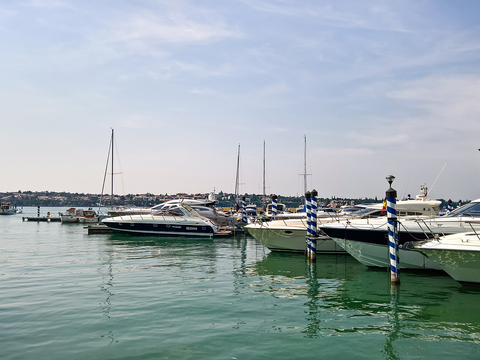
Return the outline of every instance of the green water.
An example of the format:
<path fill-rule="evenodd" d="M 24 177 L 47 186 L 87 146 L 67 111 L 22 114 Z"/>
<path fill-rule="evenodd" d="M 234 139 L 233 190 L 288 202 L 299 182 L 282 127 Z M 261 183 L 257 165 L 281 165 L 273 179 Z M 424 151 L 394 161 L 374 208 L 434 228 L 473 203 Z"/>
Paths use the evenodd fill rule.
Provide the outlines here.
<path fill-rule="evenodd" d="M 246 236 L 205 240 L 111 235 L 88 235 L 82 225 L 71 224 L 22 222 L 22 216 L 36 215 L 36 208 L 25 208 L 23 214 L 0 217 L 0 359 L 341 359 L 480 359 L 480 290 L 462 287 L 444 273 L 401 273 L 401 286 L 391 290 L 388 271 L 368 269 L 349 256 L 318 256 L 316 265 L 308 265 L 303 255 L 271 253 L 253 238 Z M 63 209 L 44 209 L 55 215 Z"/>

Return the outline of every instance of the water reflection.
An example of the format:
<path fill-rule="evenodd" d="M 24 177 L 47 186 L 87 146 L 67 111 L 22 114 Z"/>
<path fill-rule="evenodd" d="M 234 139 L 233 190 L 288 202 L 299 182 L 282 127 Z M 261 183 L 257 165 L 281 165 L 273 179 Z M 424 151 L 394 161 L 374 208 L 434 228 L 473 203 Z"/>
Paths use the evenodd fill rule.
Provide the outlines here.
<path fill-rule="evenodd" d="M 307 309 L 305 311 L 307 315 L 306 320 L 307 320 L 307 324 L 306 328 L 302 332 L 308 337 L 317 337 L 320 332 L 321 328 L 320 321 L 320 307 L 318 298 L 320 286 L 317 277 L 317 266 L 316 262 L 308 261 L 307 259 L 306 264 L 308 276 L 306 282 L 308 286 L 307 291 L 308 302 L 304 304 Z"/>
<path fill-rule="evenodd" d="M 389 272 L 382 270 L 373 270 L 367 268 L 348 256 L 318 256 L 316 264 L 310 265 L 300 255 L 292 254 L 270 253 L 264 259 L 253 264 L 251 276 L 262 277 L 263 286 L 258 285 L 255 291 L 268 292 L 275 298 L 296 298 L 305 297 L 304 308 L 306 325 L 302 326 L 305 337 L 331 336 L 349 333 L 373 333 L 385 336 L 384 356 L 389 359 L 398 359 L 395 349 L 396 341 L 413 338 L 437 341 L 443 339 L 478 342 L 480 338 L 480 303 L 478 299 L 480 292 L 475 289 L 465 290 L 447 275 L 441 272 L 406 272 L 401 275 L 401 286 L 391 289 Z"/>
<path fill-rule="evenodd" d="M 154 268 L 158 267 L 163 268 L 188 269 L 192 267 L 198 267 L 202 273 L 216 273 L 216 260 L 218 256 L 216 244 L 212 239 L 185 238 L 175 237 L 141 236 L 136 236 L 117 234 L 111 234 L 104 241 L 111 248 L 115 255 L 114 260 L 120 260 L 123 262 L 122 267 L 131 264 L 137 267 Z"/>
<path fill-rule="evenodd" d="M 111 300 L 114 295 L 115 294 L 111 291 L 113 287 L 113 267 L 112 263 L 113 259 L 113 251 L 107 251 L 106 257 L 102 261 L 102 266 L 98 269 L 102 274 L 102 281 L 100 285 L 100 288 L 105 297 L 104 301 L 99 304 L 102 310 L 102 315 L 108 319 L 107 322 L 108 328 L 111 328 L 107 332 L 101 335 L 101 337 L 105 337 L 110 340 L 109 344 L 111 345 L 112 343 L 117 342 L 113 334 L 112 326 L 110 323 L 110 313 L 112 306 Z"/>
<path fill-rule="evenodd" d="M 394 360 L 399 359 L 394 347 L 394 342 L 398 339 L 399 335 L 400 324 L 398 312 L 398 304 L 400 291 L 400 287 L 392 284 L 390 294 L 390 310 L 387 316 L 388 317 L 389 329 L 387 330 L 386 339 L 384 346 L 383 351 L 382 351 L 386 359 L 390 359 Z"/>

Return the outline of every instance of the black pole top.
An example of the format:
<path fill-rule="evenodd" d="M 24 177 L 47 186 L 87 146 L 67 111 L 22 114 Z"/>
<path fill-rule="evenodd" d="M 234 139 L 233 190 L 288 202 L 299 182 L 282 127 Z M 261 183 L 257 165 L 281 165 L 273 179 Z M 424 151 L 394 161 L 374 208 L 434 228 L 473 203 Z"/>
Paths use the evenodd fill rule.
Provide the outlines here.
<path fill-rule="evenodd" d="M 308 199 L 310 199 L 311 198 L 311 194 L 308 190 L 305 194 L 305 198 Z"/>
<path fill-rule="evenodd" d="M 242 196 L 242 200 L 246 200 L 246 197 L 244 196 Z"/>
<path fill-rule="evenodd" d="M 389 198 L 397 198 L 397 191 L 390 187 L 386 192 L 386 196 L 387 200 Z"/>
<path fill-rule="evenodd" d="M 277 195 L 273 194 L 275 195 L 272 195 L 272 200 L 276 200 L 278 198 Z"/>
<path fill-rule="evenodd" d="M 318 194 L 318 193 L 314 188 L 311 193 L 312 197 L 316 197 Z"/>

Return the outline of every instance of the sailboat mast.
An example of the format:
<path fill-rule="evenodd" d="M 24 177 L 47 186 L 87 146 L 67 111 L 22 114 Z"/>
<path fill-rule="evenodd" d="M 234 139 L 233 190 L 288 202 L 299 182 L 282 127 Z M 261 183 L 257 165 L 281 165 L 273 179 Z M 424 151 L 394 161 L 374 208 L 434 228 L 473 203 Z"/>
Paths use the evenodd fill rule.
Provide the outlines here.
<path fill-rule="evenodd" d="M 239 171 L 240 153 L 240 143 L 238 146 L 237 164 L 236 174 L 235 191 L 235 199 L 238 204 L 239 190 Z"/>
<path fill-rule="evenodd" d="M 306 135 L 304 135 L 304 194 L 306 193 L 307 189 L 307 176 L 306 159 Z"/>
<path fill-rule="evenodd" d="M 265 177 L 265 141 L 264 139 L 263 148 L 263 197 L 265 200 L 266 194 Z"/>
<path fill-rule="evenodd" d="M 114 174 L 114 130 L 112 127 L 111 144 L 111 175 L 112 173 L 111 180 L 111 206 L 113 206 L 114 194 L 114 178 L 113 180 Z"/>

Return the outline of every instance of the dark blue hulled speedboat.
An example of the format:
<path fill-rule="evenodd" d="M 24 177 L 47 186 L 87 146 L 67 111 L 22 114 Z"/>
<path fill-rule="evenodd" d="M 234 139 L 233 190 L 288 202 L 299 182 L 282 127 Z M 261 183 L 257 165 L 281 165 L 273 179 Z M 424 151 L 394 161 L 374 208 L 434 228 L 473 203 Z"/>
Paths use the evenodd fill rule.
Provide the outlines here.
<path fill-rule="evenodd" d="M 212 237 L 217 231 L 217 227 L 208 219 L 199 215 L 196 211 L 186 204 L 177 203 L 170 206 L 163 207 L 159 210 L 155 211 L 150 214 L 118 216 L 102 220 L 102 222 L 115 232 L 139 235 L 181 236 L 192 237 Z"/>

